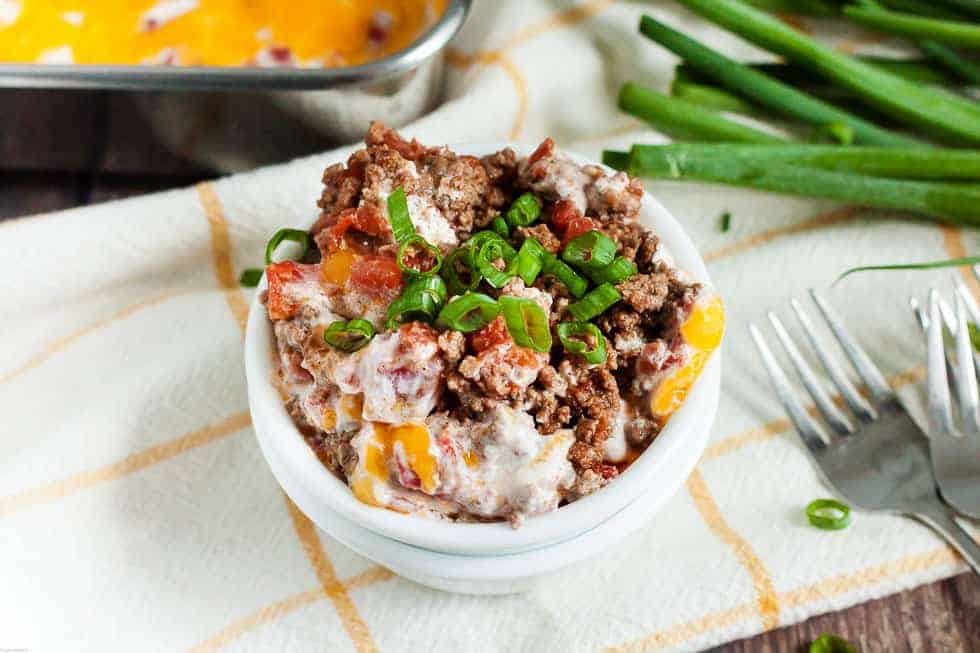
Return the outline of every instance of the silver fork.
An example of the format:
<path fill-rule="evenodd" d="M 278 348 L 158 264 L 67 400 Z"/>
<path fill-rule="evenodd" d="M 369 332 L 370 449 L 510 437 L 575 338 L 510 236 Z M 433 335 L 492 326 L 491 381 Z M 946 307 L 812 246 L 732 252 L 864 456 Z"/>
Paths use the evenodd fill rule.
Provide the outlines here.
<path fill-rule="evenodd" d="M 932 288 L 929 297 L 929 315 L 925 316 L 920 309 L 915 311 L 921 328 L 926 333 L 928 381 L 929 446 L 934 471 L 943 499 L 959 512 L 974 518 L 980 518 L 980 396 L 978 392 L 974 353 L 967 326 L 968 292 L 962 282 L 954 281 L 955 293 L 955 312 L 951 317 L 949 309 L 943 311 L 943 303 L 938 292 Z M 955 357 L 944 344 L 944 324 L 955 340 Z M 958 398 L 959 426 L 954 424 L 950 387 Z"/>
<path fill-rule="evenodd" d="M 866 386 L 868 399 L 853 385 L 837 359 L 821 341 L 808 314 L 797 300 L 790 302 L 812 348 L 850 413 L 839 408 L 804 358 L 780 320 L 772 311 L 768 317 L 796 372 L 834 436 L 829 435 L 804 406 L 766 342 L 761 330 L 754 323 L 748 326 L 778 397 L 825 481 L 850 503 L 862 509 L 898 513 L 913 517 L 931 527 L 961 553 L 973 570 L 980 575 L 980 546 L 956 521 L 952 509 L 939 498 L 925 439 L 878 368 L 846 329 L 832 306 L 812 289 L 811 294 L 821 314 L 855 370 Z"/>

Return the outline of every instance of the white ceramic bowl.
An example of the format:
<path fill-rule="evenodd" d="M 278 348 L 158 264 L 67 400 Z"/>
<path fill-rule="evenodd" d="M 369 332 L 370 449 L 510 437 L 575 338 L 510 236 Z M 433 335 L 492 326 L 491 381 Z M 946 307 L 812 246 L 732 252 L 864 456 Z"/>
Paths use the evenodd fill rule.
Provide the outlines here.
<path fill-rule="evenodd" d="M 291 420 L 272 381 L 276 358 L 271 326 L 257 294 L 251 308 L 245 341 L 245 361 L 253 425 L 266 458 L 280 461 L 273 469 L 284 488 L 310 517 L 327 532 L 332 531 L 324 516 L 331 513 L 384 537 L 435 552 L 462 555 L 497 555 L 518 553 L 569 540 L 601 524 L 643 495 L 645 501 L 659 503 L 671 496 L 689 472 L 677 478 L 667 473 L 696 452 L 695 461 L 706 444 L 707 431 L 715 413 L 720 389 L 720 358 L 717 354 L 659 436 L 631 466 L 605 489 L 549 513 L 532 517 L 517 531 L 507 523 L 454 523 L 394 512 L 366 505 L 355 498 L 348 486 L 324 467 L 314 455 Z M 702 259 L 679 223 L 655 200 L 645 193 L 639 219 L 658 234 L 679 267 L 700 282 L 711 283 Z M 509 142 L 455 146 L 454 151 L 481 157 L 509 146 L 525 156 L 534 148 Z M 572 156 L 579 163 L 592 163 L 580 157 Z M 300 500 L 300 492 L 309 492 Z"/>

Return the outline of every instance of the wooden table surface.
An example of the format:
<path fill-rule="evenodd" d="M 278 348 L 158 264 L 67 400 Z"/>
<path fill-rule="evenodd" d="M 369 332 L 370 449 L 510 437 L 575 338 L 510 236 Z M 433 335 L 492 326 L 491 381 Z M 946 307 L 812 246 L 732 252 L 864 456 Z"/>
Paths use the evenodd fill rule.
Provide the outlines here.
<path fill-rule="evenodd" d="M 175 156 L 153 140 L 145 120 L 132 110 L 125 96 L 86 92 L 0 91 L 0 220 L 117 199 L 191 184 L 216 174 Z M 820 634 L 833 633 L 844 637 L 867 652 L 920 652 L 967 653 L 980 651 L 980 578 L 969 573 L 838 612 L 815 617 L 807 621 L 713 649 L 715 653 L 767 652 L 780 653 L 806 651 L 810 642 Z M 290 156 L 322 149 L 323 143 L 300 143 Z"/>

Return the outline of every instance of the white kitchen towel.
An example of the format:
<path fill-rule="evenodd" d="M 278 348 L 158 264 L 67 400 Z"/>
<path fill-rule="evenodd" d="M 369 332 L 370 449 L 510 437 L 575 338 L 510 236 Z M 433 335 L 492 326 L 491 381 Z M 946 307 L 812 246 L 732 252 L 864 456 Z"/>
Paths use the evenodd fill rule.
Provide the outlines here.
<path fill-rule="evenodd" d="M 704 457 L 680 491 L 646 528 L 606 554 L 531 593 L 494 599 L 444 594 L 404 581 L 331 540 L 286 501 L 258 451 L 247 411 L 242 355 L 242 330 L 251 293 L 236 286 L 240 270 L 260 263 L 264 244 L 275 228 L 312 221 L 323 167 L 345 155 L 335 152 L 182 190 L 0 223 L 0 649 L 38 651 L 320 650 L 397 651 L 629 651 L 698 649 L 942 578 L 964 569 L 955 554 L 927 528 L 904 518 L 857 512 L 849 529 L 828 533 L 807 526 L 802 510 L 811 499 L 828 495 L 776 403 L 747 336 L 746 325 L 813 287 L 825 288 L 859 338 L 894 381 L 911 392 L 922 379 L 923 348 L 905 300 L 935 284 L 948 287 L 948 273 L 868 273 L 827 288 L 843 269 L 860 264 L 939 259 L 977 251 L 978 235 L 894 215 L 720 187 L 651 182 L 646 187 L 684 224 L 705 256 L 729 314 L 721 408 Z M 674 58 L 636 34 L 637 18 L 646 10 L 740 58 L 761 54 L 667 2 L 632 3 L 595 0 L 573 5 L 543 1 L 481 2 L 448 56 L 452 68 L 448 103 L 404 132 L 431 144 L 502 140 L 535 142 L 550 134 L 563 147 L 597 159 L 602 148 L 662 138 L 615 109 L 615 91 L 627 78 L 667 87 Z M 802 24 L 853 49 L 863 37 L 834 24 Z M 719 230 L 719 215 L 731 212 L 731 230 Z"/>

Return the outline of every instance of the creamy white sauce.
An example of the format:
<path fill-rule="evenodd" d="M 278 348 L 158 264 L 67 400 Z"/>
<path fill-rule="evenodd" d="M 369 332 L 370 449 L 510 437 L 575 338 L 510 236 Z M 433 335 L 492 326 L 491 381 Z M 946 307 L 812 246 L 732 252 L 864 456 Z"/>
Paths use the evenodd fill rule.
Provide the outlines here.
<path fill-rule="evenodd" d="M 0 0 L 0 27 L 5 27 L 14 23 L 19 17 L 22 9 L 21 4 L 18 0 Z"/>
<path fill-rule="evenodd" d="M 196 9 L 199 4 L 198 0 L 161 0 L 141 15 L 139 25 L 140 31 L 146 32 L 158 29 L 168 23 Z"/>
<path fill-rule="evenodd" d="M 604 459 L 608 462 L 620 462 L 625 460 L 628 450 L 624 429 L 626 420 L 626 416 L 625 411 L 621 408 L 613 425 L 612 432 L 606 440 L 604 444 Z"/>
<path fill-rule="evenodd" d="M 38 63 L 57 65 L 70 64 L 74 63 L 73 49 L 69 46 L 65 45 L 43 51 L 38 58 Z"/>
<path fill-rule="evenodd" d="M 454 231 L 448 221 L 437 207 L 432 204 L 429 200 L 417 195 L 411 194 L 406 197 L 410 216 L 418 234 L 431 243 L 438 245 L 444 244 L 455 245 L 458 241 Z"/>

